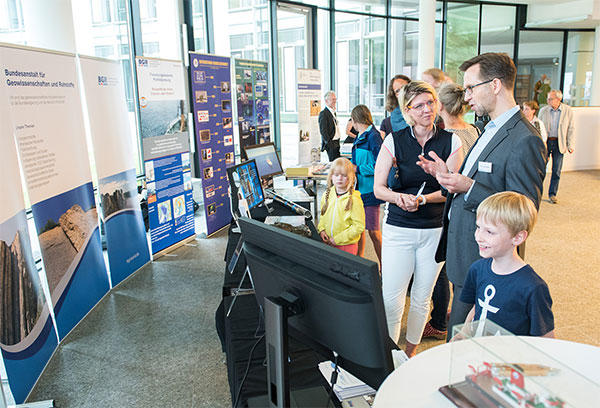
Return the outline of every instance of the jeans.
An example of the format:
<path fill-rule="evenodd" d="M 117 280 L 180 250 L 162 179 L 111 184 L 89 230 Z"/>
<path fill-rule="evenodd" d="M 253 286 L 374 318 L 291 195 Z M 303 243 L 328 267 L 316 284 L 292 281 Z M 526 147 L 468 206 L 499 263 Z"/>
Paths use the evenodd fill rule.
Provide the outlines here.
<path fill-rule="evenodd" d="M 433 328 L 442 331 L 447 331 L 447 315 L 450 296 L 450 292 L 449 281 L 446 272 L 445 263 L 441 270 L 434 288 L 432 297 L 433 307 L 431 314 L 431 318 L 429 322 Z"/>
<path fill-rule="evenodd" d="M 558 140 L 548 140 L 547 145 L 548 157 L 552 156 L 552 172 L 550 184 L 549 189 L 549 197 L 556 196 L 560 179 L 561 172 L 563 161 L 564 155 L 560 152 L 558 144 Z"/>
<path fill-rule="evenodd" d="M 411 300 L 408 316 L 406 340 L 413 344 L 419 344 L 428 317 L 431 296 L 441 265 L 435 262 L 434 257 L 441 233 L 441 228 L 423 229 L 404 228 L 390 225 L 386 223 L 383 227 L 382 258 L 382 290 L 389 334 L 396 344 L 400 336 L 401 322 L 404 310 L 406 295 L 410 278 L 415 274 L 410 296 Z"/>

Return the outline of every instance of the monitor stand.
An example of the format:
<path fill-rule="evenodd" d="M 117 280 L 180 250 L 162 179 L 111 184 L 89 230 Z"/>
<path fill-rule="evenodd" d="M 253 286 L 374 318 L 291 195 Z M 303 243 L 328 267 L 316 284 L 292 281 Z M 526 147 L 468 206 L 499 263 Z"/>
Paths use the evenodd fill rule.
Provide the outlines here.
<path fill-rule="evenodd" d="M 248 407 L 288 408 L 293 407 L 341 407 L 334 394 L 332 394 L 333 403 L 329 399 L 328 390 L 322 386 L 295 390 L 290 393 L 289 371 L 288 360 L 289 353 L 288 344 L 288 317 L 303 312 L 300 298 L 294 294 L 286 291 L 278 298 L 268 297 L 264 299 L 265 333 L 265 340 L 267 359 L 267 377 L 268 395 L 248 399 Z"/>

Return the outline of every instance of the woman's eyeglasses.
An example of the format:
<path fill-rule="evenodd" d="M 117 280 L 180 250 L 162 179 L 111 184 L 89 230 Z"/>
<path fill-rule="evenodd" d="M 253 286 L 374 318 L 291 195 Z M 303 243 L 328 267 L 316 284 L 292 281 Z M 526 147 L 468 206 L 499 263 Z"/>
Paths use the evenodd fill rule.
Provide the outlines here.
<path fill-rule="evenodd" d="M 413 105 L 408 105 L 407 108 L 413 110 L 420 112 L 424 112 L 425 106 L 427 106 L 432 110 L 434 109 L 436 102 L 436 100 L 431 100 L 429 101 L 412 106 Z"/>

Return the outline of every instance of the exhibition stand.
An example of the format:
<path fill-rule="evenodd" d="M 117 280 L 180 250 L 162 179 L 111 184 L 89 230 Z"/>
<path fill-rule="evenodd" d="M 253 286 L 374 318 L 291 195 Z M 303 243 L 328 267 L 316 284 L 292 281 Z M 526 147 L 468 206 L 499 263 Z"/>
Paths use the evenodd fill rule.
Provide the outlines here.
<path fill-rule="evenodd" d="M 450 379 L 452 368 L 453 343 L 447 343 L 421 352 L 399 367 L 387 378 L 379 389 L 374 404 L 374 408 L 382 408 L 395 406 L 426 407 L 453 407 L 456 406 L 437 389 L 452 382 L 463 380 L 465 375 Z M 491 349 L 513 345 L 515 353 L 522 347 L 524 342 L 568 366 L 593 382 L 600 385 L 600 372 L 598 368 L 600 364 L 600 348 L 584 344 L 555 339 L 536 337 L 525 337 L 493 336 L 479 339 L 480 343 Z M 462 340 L 458 342 L 471 348 L 477 347 L 468 340 Z M 470 364 L 478 364 L 475 358 Z M 524 362 L 520 360 L 512 363 Z"/>

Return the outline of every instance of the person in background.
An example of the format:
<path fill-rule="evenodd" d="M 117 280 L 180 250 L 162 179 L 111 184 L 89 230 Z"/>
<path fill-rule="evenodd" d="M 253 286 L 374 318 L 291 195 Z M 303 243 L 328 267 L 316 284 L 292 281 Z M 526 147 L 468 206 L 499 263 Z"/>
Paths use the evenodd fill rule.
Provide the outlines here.
<path fill-rule="evenodd" d="M 327 180 L 327 189 L 321 200 L 321 215 L 317 229 L 324 243 L 356 255 L 358 250 L 358 242 L 365 228 L 365 214 L 361 194 L 354 188 L 356 177 L 353 164 L 347 158 L 338 158 L 332 163 Z"/>
<path fill-rule="evenodd" d="M 544 123 L 535 115 L 539 110 L 539 106 L 537 102 L 533 100 L 523 102 L 522 109 L 525 116 L 534 127 L 535 127 L 543 141 L 546 142 L 547 140 L 547 134 L 546 129 Z"/>
<path fill-rule="evenodd" d="M 330 162 L 334 161 L 336 158 L 340 157 L 340 134 L 337 117 L 336 108 L 337 100 L 335 92 L 330 90 L 324 96 L 326 107 L 320 112 L 318 120 L 322 143 L 321 151 L 326 151 Z"/>
<path fill-rule="evenodd" d="M 483 321 L 487 319 L 506 329 L 515 335 L 526 336 L 538 336 L 554 338 L 554 318 L 552 310 L 552 299 L 546 282 L 527 264 L 518 256 L 517 247 L 525 242 L 531 232 L 537 217 L 537 210 L 533 202 L 525 196 L 515 192 L 507 191 L 497 193 L 485 199 L 478 207 L 475 235 L 475 239 L 479 246 L 479 253 L 482 258 L 471 265 L 461 295 L 461 301 L 472 307 L 464 323 L 476 320 Z"/>
<path fill-rule="evenodd" d="M 357 190 L 361 193 L 361 197 L 365 208 L 365 221 L 366 231 L 364 231 L 358 243 L 358 256 L 363 257 L 365 251 L 367 230 L 379 261 L 381 265 L 381 252 L 382 238 L 380 224 L 380 206 L 383 202 L 375 197 L 373 190 L 375 163 L 382 144 L 382 138 L 373 123 L 371 112 L 365 105 L 358 105 L 351 111 L 351 119 L 353 126 L 359 133 L 355 139 L 352 149 L 352 162 L 355 166 L 357 181 Z"/>
<path fill-rule="evenodd" d="M 351 117 L 348 121 L 345 132 L 347 137 L 344 141 L 344 143 L 353 143 L 355 139 L 359 132 L 354 128 L 352 122 L 352 121 Z"/>
<path fill-rule="evenodd" d="M 386 117 L 382 122 L 380 126 L 380 131 L 382 138 L 383 138 L 394 131 L 402 130 L 408 126 L 405 121 L 401 111 L 399 108 L 398 96 L 404 86 L 411 82 L 410 78 L 404 75 L 398 74 L 391 79 L 388 85 L 386 97 L 386 103 L 385 107 L 386 111 L 390 112 L 390 116 Z"/>
<path fill-rule="evenodd" d="M 475 126 L 467 123 L 463 118 L 469 108 L 464 99 L 464 89 L 459 85 L 452 83 L 448 83 L 441 86 L 438 93 L 440 105 L 440 110 L 439 114 L 443 120 L 446 126 L 445 130 L 458 136 L 461 140 L 463 157 L 465 156 L 478 138 L 479 132 Z M 431 314 L 431 318 L 424 328 L 423 334 L 423 338 L 436 338 L 442 340 L 447 337 L 447 325 L 448 307 L 450 299 L 450 288 L 445 266 L 441 270 L 434 288 L 432 297 L 433 307 Z"/>
<path fill-rule="evenodd" d="M 547 151 L 548 157 L 552 156 L 552 173 L 549 188 L 549 199 L 551 203 L 557 204 L 557 192 L 560 178 L 564 155 L 567 152 L 573 154 L 573 140 L 574 130 L 573 109 L 568 105 L 561 102 L 563 96 L 561 90 L 551 90 L 548 94 L 547 99 L 548 105 L 540 109 L 539 118 L 543 123 L 548 133 L 547 142 Z"/>
<path fill-rule="evenodd" d="M 434 89 L 438 90 L 443 84 L 452 82 L 452 80 L 448 77 L 445 74 L 441 69 L 435 68 L 429 68 L 423 72 L 422 76 L 422 80 L 430 84 Z"/>
<path fill-rule="evenodd" d="M 427 320 L 431 295 L 442 264 L 435 262 L 434 255 L 442 229 L 442 219 L 445 198 L 441 195 L 440 186 L 435 177 L 422 171 L 417 165 L 419 155 L 432 151 L 440 151 L 447 162 L 450 170 L 457 171 L 462 161 L 462 152 L 460 138 L 433 125 L 438 109 L 437 93 L 432 86 L 422 81 L 413 81 L 404 87 L 399 97 L 400 107 L 409 127 L 386 136 L 375 166 L 374 192 L 376 197 L 387 202 L 385 222 L 383 226 L 382 261 L 382 286 L 389 334 L 394 341 L 398 343 L 407 290 L 410 279 L 414 274 L 407 327 L 405 352 L 410 357 L 414 356 Z M 397 165 L 395 175 L 388 177 L 395 157 Z"/>

